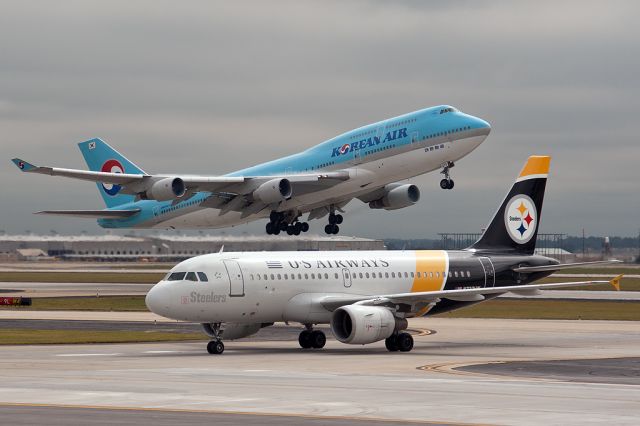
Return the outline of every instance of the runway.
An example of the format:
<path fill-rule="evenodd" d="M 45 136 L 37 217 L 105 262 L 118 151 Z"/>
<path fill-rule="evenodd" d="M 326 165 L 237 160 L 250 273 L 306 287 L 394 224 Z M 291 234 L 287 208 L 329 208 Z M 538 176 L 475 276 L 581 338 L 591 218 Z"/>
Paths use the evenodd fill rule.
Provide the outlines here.
<path fill-rule="evenodd" d="M 411 328 L 436 330 L 435 334 L 416 336 L 416 347 L 411 353 L 388 353 L 382 343 L 364 346 L 348 346 L 330 339 L 323 351 L 304 351 L 297 346 L 295 332 L 287 331 L 286 340 L 260 338 L 261 334 L 248 341 L 226 342 L 227 349 L 222 356 L 207 355 L 203 342 L 179 343 L 95 345 L 0 346 L 0 369 L 4 372 L 0 387 L 0 403 L 49 404 L 76 407 L 106 407 L 211 412 L 210 419 L 217 422 L 216 413 L 331 416 L 353 421 L 360 418 L 423 421 L 435 423 L 510 424 L 636 424 L 640 414 L 640 383 L 637 360 L 640 344 L 637 323 L 609 321 L 491 320 L 436 318 L 411 320 Z M 587 370 L 602 372 L 596 380 L 589 380 L 589 374 L 576 373 L 571 366 L 555 363 L 551 370 L 527 367 L 527 362 L 577 359 L 588 365 Z M 505 371 L 475 371 L 467 366 L 517 360 Z M 621 364 L 629 372 L 625 383 L 607 378 L 617 376 L 610 371 Z M 50 411 L 52 418 L 65 418 L 66 414 Z M 239 417 L 234 424 L 247 422 Z M 623 362 L 610 359 L 629 358 Z"/>

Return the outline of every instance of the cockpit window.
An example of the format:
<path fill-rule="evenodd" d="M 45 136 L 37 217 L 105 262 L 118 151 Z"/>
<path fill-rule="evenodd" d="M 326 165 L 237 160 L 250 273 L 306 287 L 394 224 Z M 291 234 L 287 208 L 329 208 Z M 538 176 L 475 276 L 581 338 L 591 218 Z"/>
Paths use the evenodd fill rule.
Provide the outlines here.
<path fill-rule="evenodd" d="M 191 281 L 195 281 L 197 282 L 198 280 L 196 276 L 195 272 L 188 272 L 185 279 Z"/>
<path fill-rule="evenodd" d="M 173 272 L 167 277 L 167 281 L 178 281 L 183 280 L 186 274 L 185 272 Z"/>
<path fill-rule="evenodd" d="M 199 276 L 200 281 L 205 282 L 209 281 L 208 280 L 207 275 L 203 272 L 197 272 L 198 278 Z"/>
<path fill-rule="evenodd" d="M 449 107 L 440 110 L 440 114 L 443 114 L 451 112 L 455 112 L 456 110 L 455 108 Z"/>

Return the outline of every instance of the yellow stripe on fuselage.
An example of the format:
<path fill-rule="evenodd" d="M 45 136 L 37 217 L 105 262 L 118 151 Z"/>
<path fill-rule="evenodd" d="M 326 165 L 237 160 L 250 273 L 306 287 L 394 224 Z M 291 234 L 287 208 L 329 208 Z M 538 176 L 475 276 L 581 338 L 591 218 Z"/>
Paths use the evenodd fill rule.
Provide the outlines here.
<path fill-rule="evenodd" d="M 416 272 L 412 287 L 411 292 L 439 291 L 443 288 L 446 281 L 446 275 L 448 271 L 448 256 L 446 252 L 441 250 L 422 250 L 415 252 L 416 256 Z"/>

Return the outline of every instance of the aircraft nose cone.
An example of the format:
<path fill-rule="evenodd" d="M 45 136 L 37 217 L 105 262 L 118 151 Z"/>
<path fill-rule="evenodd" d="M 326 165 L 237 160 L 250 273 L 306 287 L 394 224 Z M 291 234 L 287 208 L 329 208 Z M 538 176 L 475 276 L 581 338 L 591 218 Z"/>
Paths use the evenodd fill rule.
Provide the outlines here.
<path fill-rule="evenodd" d="M 169 308 L 167 302 L 167 298 L 166 291 L 164 291 L 164 286 L 161 282 L 152 287 L 147 294 L 145 298 L 145 303 L 148 309 L 152 312 L 159 315 L 167 315 Z"/>
<path fill-rule="evenodd" d="M 483 134 L 487 135 L 490 133 L 491 129 L 491 125 L 486 121 L 479 118 L 475 118 L 477 128 L 481 130 Z"/>

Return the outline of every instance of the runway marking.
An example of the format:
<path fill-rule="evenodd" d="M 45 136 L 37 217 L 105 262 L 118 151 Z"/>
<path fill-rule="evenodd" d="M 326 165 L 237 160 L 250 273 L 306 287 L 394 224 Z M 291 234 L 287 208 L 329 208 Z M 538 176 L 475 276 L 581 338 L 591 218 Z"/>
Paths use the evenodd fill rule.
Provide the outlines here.
<path fill-rule="evenodd" d="M 206 413 L 219 414 L 242 415 L 260 417 L 285 417 L 294 418 L 340 420 L 350 420 L 368 422 L 399 422 L 409 424 L 437 424 L 455 426 L 492 426 L 491 424 L 485 423 L 467 423 L 446 421 L 428 420 L 410 420 L 374 417 L 354 416 L 334 416 L 330 415 L 324 416 L 308 414 L 292 413 L 261 413 L 244 411 L 226 410 L 211 410 L 189 409 L 142 407 L 111 406 L 89 405 L 61 404 L 29 403 L 22 403 L 0 402 L 0 406 L 19 407 L 36 407 L 94 409 L 121 411 L 140 411 L 161 412 L 184 413 Z"/>
<path fill-rule="evenodd" d="M 79 353 L 77 354 L 57 354 L 54 356 L 63 357 L 75 357 L 94 356 L 113 356 L 122 355 L 122 353 Z"/>
<path fill-rule="evenodd" d="M 422 336 L 433 335 L 437 333 L 437 332 L 438 331 L 429 329 L 413 328 L 407 328 L 407 331 L 415 333 L 415 335 L 419 337 Z"/>

